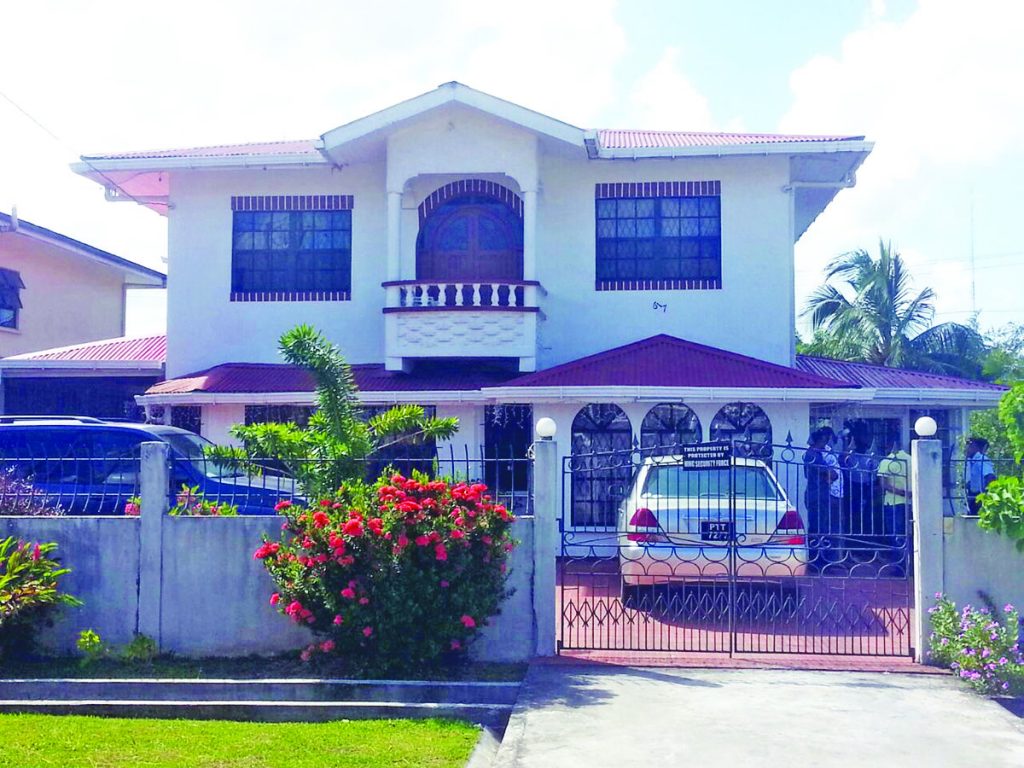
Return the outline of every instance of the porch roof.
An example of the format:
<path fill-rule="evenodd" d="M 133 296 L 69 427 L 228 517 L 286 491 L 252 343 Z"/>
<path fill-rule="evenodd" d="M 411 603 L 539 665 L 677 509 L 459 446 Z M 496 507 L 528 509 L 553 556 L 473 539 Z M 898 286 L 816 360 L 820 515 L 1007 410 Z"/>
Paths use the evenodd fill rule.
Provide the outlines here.
<path fill-rule="evenodd" d="M 807 372 L 662 334 L 519 377 L 507 383 L 507 387 L 651 387 L 780 388 L 848 389 L 860 387 L 847 381 Z"/>
<path fill-rule="evenodd" d="M 1007 387 L 989 382 L 966 379 L 957 377 L 871 364 L 854 362 L 804 355 L 796 355 L 796 369 L 809 374 L 840 379 L 865 387 L 884 389 L 922 389 L 1000 392 L 1005 391 Z"/>

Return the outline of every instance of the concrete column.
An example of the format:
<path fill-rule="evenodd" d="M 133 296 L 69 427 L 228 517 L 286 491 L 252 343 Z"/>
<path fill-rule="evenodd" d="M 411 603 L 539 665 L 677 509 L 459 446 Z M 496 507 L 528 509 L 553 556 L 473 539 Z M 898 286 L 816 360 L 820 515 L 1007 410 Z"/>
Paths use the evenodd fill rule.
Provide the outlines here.
<path fill-rule="evenodd" d="M 560 475 L 557 445 L 553 439 L 537 439 L 534 445 L 534 560 L 533 605 L 536 634 L 535 652 L 537 656 L 553 656 L 556 652 L 556 601 L 555 597 L 556 559 L 558 548 L 558 520 L 560 508 Z"/>
<path fill-rule="evenodd" d="M 163 442 L 145 442 L 141 446 L 140 490 L 141 494 L 139 576 L 139 601 L 138 632 L 154 639 L 159 647 L 161 643 L 162 557 L 163 550 L 162 527 L 169 504 L 169 489 L 168 444 Z"/>
<path fill-rule="evenodd" d="M 932 630 L 928 609 L 933 604 L 935 594 L 944 592 L 944 567 L 942 489 L 942 446 L 938 439 L 921 439 L 912 441 L 911 479 L 914 577 L 914 596 L 912 638 L 915 660 L 921 664 L 927 657 L 929 639 Z"/>
<path fill-rule="evenodd" d="M 388 190 L 387 195 L 387 252 L 386 273 L 388 281 L 401 280 L 400 262 L 401 252 L 401 218 L 402 192 Z"/>
<path fill-rule="evenodd" d="M 523 189 L 520 194 L 523 201 L 523 254 L 524 280 L 537 280 L 536 252 L 536 231 L 537 191 L 533 189 Z"/>

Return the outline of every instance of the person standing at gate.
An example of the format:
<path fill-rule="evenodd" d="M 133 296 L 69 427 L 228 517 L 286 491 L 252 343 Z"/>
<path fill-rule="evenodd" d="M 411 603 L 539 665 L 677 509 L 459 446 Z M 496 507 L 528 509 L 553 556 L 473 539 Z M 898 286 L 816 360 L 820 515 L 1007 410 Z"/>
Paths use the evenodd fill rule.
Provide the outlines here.
<path fill-rule="evenodd" d="M 804 498 L 807 517 L 808 544 L 811 567 L 821 571 L 832 559 L 827 555 L 835 545 L 837 517 L 833 510 L 839 510 L 831 491 L 831 486 L 837 478 L 842 482 L 835 456 L 828 451 L 829 432 L 824 429 L 818 429 L 811 433 L 808 442 L 808 448 L 803 457 L 804 473 L 806 482 Z"/>
<path fill-rule="evenodd" d="M 906 577 L 909 553 L 912 549 L 908 525 L 911 496 L 908 479 L 911 457 L 901 446 L 900 435 L 897 433 L 887 437 L 882 449 L 886 456 L 878 465 L 878 477 L 884 493 L 881 519 L 882 539 L 888 550 L 886 562 L 895 564 L 893 572 L 889 573 L 885 570 L 882 575 L 890 575 L 896 577 Z"/>
<path fill-rule="evenodd" d="M 966 455 L 964 475 L 964 484 L 966 491 L 969 514 L 977 515 L 980 509 L 980 503 L 977 498 L 979 494 L 984 493 L 991 482 L 996 479 L 994 467 L 987 454 L 989 443 L 985 438 L 973 436 L 968 439 L 966 447 Z"/>

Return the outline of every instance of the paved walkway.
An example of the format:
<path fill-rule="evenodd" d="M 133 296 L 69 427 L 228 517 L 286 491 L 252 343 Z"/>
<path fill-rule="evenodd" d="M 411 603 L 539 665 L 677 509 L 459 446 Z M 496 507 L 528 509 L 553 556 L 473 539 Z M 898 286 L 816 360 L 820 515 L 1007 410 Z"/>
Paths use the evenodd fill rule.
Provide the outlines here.
<path fill-rule="evenodd" d="M 975 695 L 949 677 L 873 673 L 776 670 L 702 670 L 588 666 L 533 665 L 495 763 L 502 768 L 603 768 L 667 766 L 760 766 L 841 767 L 881 765 L 1006 768 L 1024 766 L 1024 721 L 997 703 Z"/>

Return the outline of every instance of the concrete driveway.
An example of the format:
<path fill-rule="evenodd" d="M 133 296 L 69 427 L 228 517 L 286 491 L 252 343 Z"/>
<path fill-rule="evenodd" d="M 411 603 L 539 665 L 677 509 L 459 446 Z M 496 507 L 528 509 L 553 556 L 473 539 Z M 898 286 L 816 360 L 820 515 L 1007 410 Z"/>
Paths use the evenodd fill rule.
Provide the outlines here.
<path fill-rule="evenodd" d="M 703 670 L 557 665 L 532 666 L 495 763 L 502 768 L 674 766 L 801 766 L 974 766 L 1018 768 L 1024 764 L 1024 722 L 998 703 L 975 695 L 950 677 L 929 675 L 765 670 Z"/>

